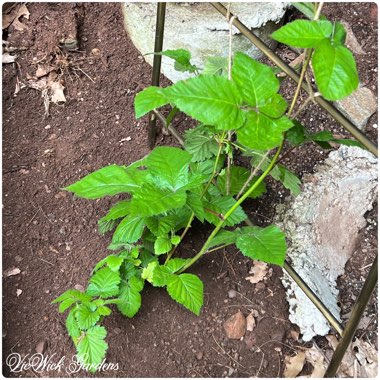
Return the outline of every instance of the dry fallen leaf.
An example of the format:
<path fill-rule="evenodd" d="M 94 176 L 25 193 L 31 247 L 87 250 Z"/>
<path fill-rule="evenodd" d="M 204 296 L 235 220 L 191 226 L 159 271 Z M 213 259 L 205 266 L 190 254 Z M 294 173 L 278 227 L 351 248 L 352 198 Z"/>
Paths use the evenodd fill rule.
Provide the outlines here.
<path fill-rule="evenodd" d="M 50 72 L 54 70 L 54 67 L 47 65 L 38 65 L 35 76 L 38 78 L 45 76 L 50 73 Z"/>
<path fill-rule="evenodd" d="M 285 378 L 294 378 L 302 371 L 305 361 L 305 353 L 302 351 L 298 351 L 295 357 L 285 356 L 285 369 L 283 374 Z"/>
<path fill-rule="evenodd" d="M 18 12 L 13 22 L 12 21 L 12 25 L 16 30 L 21 31 L 25 31 L 23 30 L 27 29 L 27 26 L 21 22 L 20 21 L 19 19 L 22 17 L 29 19 L 30 14 L 26 6 L 24 5 L 22 5 L 18 10 Z"/>
<path fill-rule="evenodd" d="M 323 378 L 325 372 L 327 368 L 327 364 L 325 362 L 324 356 L 315 344 L 313 344 L 313 346 L 305 351 L 305 353 L 306 361 L 310 363 L 313 367 L 313 371 L 309 377 L 314 378 Z"/>
<path fill-rule="evenodd" d="M 249 331 L 253 331 L 256 325 L 255 319 L 252 313 L 250 313 L 246 318 L 246 330 Z"/>
<path fill-rule="evenodd" d="M 296 341 L 298 341 L 300 333 L 300 332 L 295 330 L 291 330 L 290 333 L 291 338 Z"/>
<path fill-rule="evenodd" d="M 12 276 L 17 275 L 21 272 L 19 268 L 13 267 L 11 268 L 10 268 L 6 270 L 5 269 L 4 275 L 5 277 L 9 277 Z"/>
<path fill-rule="evenodd" d="M 64 90 L 64 86 L 59 82 L 53 82 L 50 87 L 51 89 L 51 102 L 56 103 L 62 103 L 66 102 L 66 99 L 63 90 Z"/>
<path fill-rule="evenodd" d="M 271 276 L 272 272 L 271 268 L 268 268 L 268 266 L 266 263 L 259 261 L 253 260 L 253 265 L 248 274 L 252 274 L 252 276 L 245 277 L 247 281 L 248 279 L 251 283 L 255 284 Z"/>
<path fill-rule="evenodd" d="M 355 351 L 354 350 L 354 354 L 362 368 L 361 369 L 360 377 L 367 377 L 371 378 L 373 377 L 377 377 L 378 367 L 378 353 L 376 349 L 369 343 L 362 340 L 357 339 L 352 343 L 352 347 Z"/>
<path fill-rule="evenodd" d="M 15 54 L 14 56 L 9 54 L 10 53 L 3 53 L 2 56 L 2 63 L 4 64 L 11 63 L 15 62 L 15 61 L 17 57 Z"/>

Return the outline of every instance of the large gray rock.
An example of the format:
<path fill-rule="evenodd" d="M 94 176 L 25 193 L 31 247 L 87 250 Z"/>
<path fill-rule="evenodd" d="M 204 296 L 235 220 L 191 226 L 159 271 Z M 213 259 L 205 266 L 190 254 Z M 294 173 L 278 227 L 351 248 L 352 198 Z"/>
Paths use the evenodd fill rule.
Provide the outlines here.
<path fill-rule="evenodd" d="M 277 208 L 276 224 L 283 229 L 288 239 L 288 255 L 294 268 L 336 317 L 340 321 L 340 309 L 337 303 L 338 290 L 336 286 L 337 277 L 344 273 L 345 264 L 353 253 L 359 230 L 367 224 L 364 215 L 370 209 L 377 195 L 377 179 L 378 175 L 377 160 L 371 153 L 356 147 L 342 147 L 331 153 L 328 158 L 309 179 L 304 185 L 303 191 L 300 195 Z M 305 341 L 308 341 L 317 335 L 326 335 L 329 331 L 330 327 L 324 317 L 289 276 L 285 274 L 282 281 L 287 290 L 287 296 L 289 304 L 290 321 L 298 325 Z"/>
<path fill-rule="evenodd" d="M 377 100 L 375 96 L 371 91 L 371 90 L 365 87 L 362 87 L 357 90 L 347 97 L 341 100 L 334 102 L 335 106 L 349 119 L 356 125 L 359 129 L 364 130 L 369 119 L 377 110 Z"/>
<path fill-rule="evenodd" d="M 163 50 L 183 48 L 189 50 L 192 55 L 192 63 L 202 68 L 206 58 L 210 56 L 227 56 L 229 43 L 228 21 L 207 3 L 167 3 Z M 282 2 L 253 2 L 251 3 L 231 3 L 231 13 L 239 17 L 241 21 L 269 45 L 273 46 L 274 41 L 270 39 L 269 35 L 280 26 L 288 3 Z M 143 55 L 154 51 L 154 41 L 156 21 L 156 3 L 133 3 L 125 2 L 123 8 L 125 29 L 134 44 Z M 233 52 L 242 51 L 254 58 L 259 58 L 262 54 L 247 38 L 238 33 L 237 29 L 233 27 Z M 170 80 L 175 81 L 189 77 L 189 74 L 177 72 L 173 67 L 173 60 L 163 56 L 162 65 L 162 71 Z M 143 57 L 152 65 L 154 55 L 147 55 Z"/>

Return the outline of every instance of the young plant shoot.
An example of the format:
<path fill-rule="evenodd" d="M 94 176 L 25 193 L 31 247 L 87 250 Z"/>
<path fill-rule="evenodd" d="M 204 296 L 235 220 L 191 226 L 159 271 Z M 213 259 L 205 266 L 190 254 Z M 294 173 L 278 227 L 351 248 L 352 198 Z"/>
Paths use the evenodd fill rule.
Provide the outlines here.
<path fill-rule="evenodd" d="M 286 140 L 290 148 L 308 142 L 315 142 L 325 148 L 330 148 L 329 142 L 353 144 L 353 140 L 336 140 L 329 131 L 311 134 L 297 121 L 292 118 L 297 92 L 290 107 L 279 93 L 280 83 L 273 68 L 263 64 L 240 52 L 234 55 L 229 80 L 226 58 L 213 57 L 208 60 L 203 71 L 191 63 L 190 52 L 180 49 L 160 53 L 174 59 L 177 70 L 191 72 L 191 77 L 165 88 L 149 87 L 136 95 L 135 111 L 137 119 L 165 105 L 170 105 L 174 111 L 169 114 L 168 126 L 178 109 L 200 123 L 185 133 L 183 149 L 175 147 L 157 147 L 146 156 L 128 166 L 110 165 L 92 173 L 65 188 L 79 198 L 94 199 L 121 194 L 125 195 L 124 199 L 115 203 L 106 215 L 99 220 L 99 233 L 114 232 L 108 249 L 113 252 L 95 265 L 86 291 L 68 290 L 52 302 L 59 303 L 59 312 L 68 311 L 66 326 L 77 350 L 79 360 L 90 372 L 95 372 L 104 359 L 108 347 L 103 319 L 111 313 L 112 304 L 126 317 L 133 318 L 141 307 L 143 289 L 147 281 L 152 286 L 165 288 L 171 298 L 199 316 L 204 302 L 203 284 L 197 275 L 190 273 L 191 267 L 209 252 L 233 245 L 246 257 L 281 266 L 285 263 L 286 241 L 284 233 L 276 226 L 240 226 L 248 218 L 242 207 L 246 198 L 259 198 L 266 190 L 265 180 L 268 175 L 281 182 L 295 197 L 302 191 L 298 177 L 278 162 Z M 274 39 L 288 45 L 307 49 L 303 69 L 302 80 L 311 58 L 315 80 L 320 94 L 328 100 L 342 99 L 356 89 L 358 82 L 355 61 L 350 51 L 344 46 L 345 32 L 342 25 L 324 20 L 297 20 L 282 27 L 271 35 Z M 177 257 L 177 248 L 184 240 L 195 219 L 214 228 L 200 250 L 190 258 Z M 251 158 L 251 168 L 233 164 L 233 158 L 238 153 Z M 233 165 L 226 166 L 227 157 Z"/>

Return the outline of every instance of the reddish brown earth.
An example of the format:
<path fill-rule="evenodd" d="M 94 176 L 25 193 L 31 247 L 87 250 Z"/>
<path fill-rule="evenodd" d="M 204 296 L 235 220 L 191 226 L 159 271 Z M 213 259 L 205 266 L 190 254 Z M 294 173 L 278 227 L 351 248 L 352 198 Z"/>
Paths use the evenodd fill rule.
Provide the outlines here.
<path fill-rule="evenodd" d="M 30 370 L 11 374 L 4 360 L 10 353 L 33 354 L 39 341 L 47 342 L 46 354 L 69 359 L 76 352 L 64 326 L 65 318 L 50 301 L 64 291 L 77 285 L 85 287 L 93 265 L 106 255 L 110 236 L 101 237 L 97 230 L 97 220 L 107 212 L 112 200 L 91 201 L 79 200 L 60 190 L 87 174 L 108 164 L 128 164 L 149 153 L 146 142 L 146 120 L 134 120 L 133 100 L 136 93 L 150 84 L 151 68 L 138 53 L 123 30 L 120 4 L 78 3 L 55 4 L 29 3 L 30 20 L 21 20 L 28 28 L 22 33 L 10 27 L 3 36 L 12 46 L 26 48 L 18 53 L 17 64 L 3 64 L 3 271 L 16 266 L 22 273 L 11 277 L 3 277 L 3 375 L 14 377 L 93 376 L 84 372 L 69 374 L 52 370 L 37 374 Z M 280 280 L 281 270 L 274 267 L 272 278 L 256 286 L 245 280 L 252 263 L 231 248 L 205 257 L 193 270 L 205 282 L 205 304 L 199 318 L 173 302 L 164 291 L 145 286 L 141 311 L 130 321 L 116 312 L 106 320 L 108 351 L 107 362 L 118 363 L 120 369 L 96 374 L 105 377 L 277 377 L 282 375 L 284 354 L 293 353 L 300 344 L 289 337 L 292 326 L 288 319 L 288 307 Z M 53 53 L 60 39 L 74 33 L 79 41 L 79 51 L 65 53 L 72 67 L 63 76 L 67 101 L 63 106 L 51 105 L 49 118 L 44 118 L 44 106 L 41 92 L 25 87 L 14 97 L 17 77 L 22 83 L 36 71 L 36 62 Z M 358 57 L 361 78 L 377 93 L 377 27 L 377 15 L 372 4 L 354 4 L 340 7 L 328 4 L 325 8 L 331 18 L 343 18 L 350 23 L 367 55 Z M 342 280 L 342 306 L 349 311 L 369 268 L 358 270 L 372 261 L 377 245 L 376 228 L 362 230 L 361 252 L 350 265 L 347 278 Z M 270 224 L 276 202 L 281 202 L 288 193 L 276 184 L 269 183 L 269 190 L 262 200 L 247 204 L 247 210 L 259 225 Z M 246 316 L 252 311 L 258 315 L 256 328 L 241 340 L 228 340 L 222 324 L 240 309 Z M 289 156 L 290 167 L 299 175 L 312 172 L 314 166 L 327 155 L 311 145 Z M 207 234 L 207 228 L 196 224 L 180 252 L 185 255 L 200 247 Z M 322 127 L 340 128 L 320 110 L 313 106 L 306 119 L 311 129 L 317 130 Z M 367 328 L 360 331 L 367 340 L 377 341 L 376 317 Z M 377 116 L 373 116 L 368 123 L 370 136 L 377 139 L 377 132 L 372 126 L 377 123 Z M 158 144 L 172 145 L 177 144 L 170 136 L 159 135 Z M 284 83 L 285 96 L 290 97 L 294 87 Z M 375 299 L 371 305 L 369 315 L 376 315 L 377 305 Z M 237 291 L 234 299 L 227 296 L 230 290 Z M 371 212 L 370 219 L 376 221 L 376 210 Z M 285 55 L 286 49 L 280 47 L 278 52 Z M 163 86 L 170 83 L 164 78 Z"/>

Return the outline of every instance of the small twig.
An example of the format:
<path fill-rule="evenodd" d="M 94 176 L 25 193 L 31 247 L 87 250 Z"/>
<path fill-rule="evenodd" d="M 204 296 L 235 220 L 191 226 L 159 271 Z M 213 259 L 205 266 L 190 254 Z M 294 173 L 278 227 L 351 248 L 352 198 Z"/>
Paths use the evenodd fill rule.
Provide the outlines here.
<path fill-rule="evenodd" d="M 225 251 L 224 250 L 223 254 L 225 258 L 225 259 L 232 271 L 235 276 L 236 276 L 236 272 L 231 264 L 228 259 L 226 253 L 225 255 Z"/>
<path fill-rule="evenodd" d="M 318 20 L 320 16 L 320 15 L 324 2 L 320 2 L 318 5 L 318 7 L 314 17 L 314 20 Z"/>
<path fill-rule="evenodd" d="M 166 127 L 173 136 L 179 143 L 180 145 L 184 146 L 184 141 L 182 137 L 179 134 L 172 126 L 171 124 L 167 125 L 165 117 L 158 111 L 157 110 L 153 110 L 153 112 L 158 118 L 160 120 L 164 127 Z"/>
<path fill-rule="evenodd" d="M 75 70 L 79 70 L 80 71 L 89 79 L 94 83 L 96 82 L 83 70 L 79 67 L 75 67 L 74 71 Z"/>
<path fill-rule="evenodd" d="M 245 367 L 234 359 L 234 358 L 223 349 L 216 340 L 213 334 L 212 335 L 212 336 L 214 340 L 217 345 L 225 355 L 226 355 L 234 362 L 239 366 L 243 368 L 247 368 Z M 216 350 L 219 354 L 221 353 Z M 215 351 L 215 348 L 214 349 Z"/>
<path fill-rule="evenodd" d="M 39 258 L 40 260 L 44 262 L 53 266 L 54 266 L 54 264 L 42 258 Z"/>
<path fill-rule="evenodd" d="M 366 334 L 369 327 L 377 316 L 378 315 L 374 315 L 371 319 L 367 325 L 364 329 L 363 333 L 360 335 L 359 339 L 363 339 L 361 338 Z"/>
<path fill-rule="evenodd" d="M 228 3 L 227 12 L 227 19 L 229 27 L 229 43 L 228 66 L 228 79 L 231 80 L 232 78 L 232 33 L 233 23 L 236 18 L 235 16 L 230 17 L 230 9 L 231 3 Z M 229 153 L 227 159 L 226 182 L 226 195 L 229 195 L 230 191 L 231 181 L 230 182 L 231 170 L 231 166 L 233 158 L 233 157 L 232 153 Z M 228 131 L 227 138 L 228 142 L 230 142 L 232 138 L 232 131 Z"/>
<path fill-rule="evenodd" d="M 255 377 L 257 378 L 261 370 L 264 360 L 265 355 L 263 351 L 261 351 L 262 355 L 262 357 L 260 365 L 258 371 L 256 373 Z"/>

